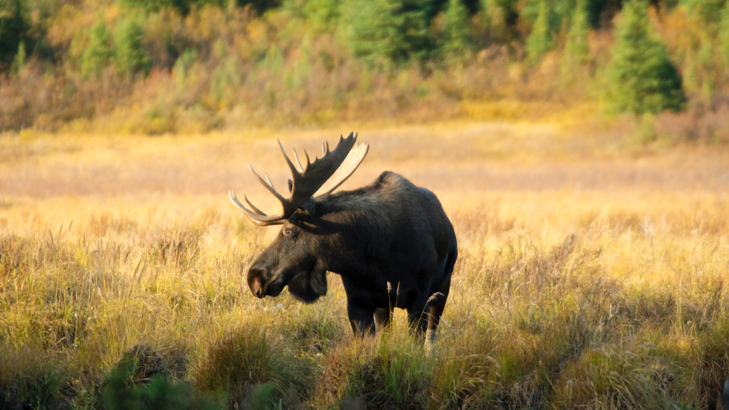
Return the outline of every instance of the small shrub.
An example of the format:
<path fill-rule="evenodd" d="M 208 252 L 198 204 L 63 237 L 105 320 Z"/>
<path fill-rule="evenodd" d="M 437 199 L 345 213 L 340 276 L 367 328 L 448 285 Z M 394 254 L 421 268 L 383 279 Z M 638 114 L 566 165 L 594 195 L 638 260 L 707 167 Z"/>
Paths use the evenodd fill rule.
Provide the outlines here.
<path fill-rule="evenodd" d="M 123 358 L 115 367 L 107 377 L 101 396 L 105 408 L 109 410 L 201 410 L 224 409 L 222 401 L 211 396 L 198 397 L 194 395 L 188 383 L 181 382 L 163 373 L 161 367 L 161 358 L 155 355 L 147 348 L 135 348 L 132 352 L 126 353 Z"/>

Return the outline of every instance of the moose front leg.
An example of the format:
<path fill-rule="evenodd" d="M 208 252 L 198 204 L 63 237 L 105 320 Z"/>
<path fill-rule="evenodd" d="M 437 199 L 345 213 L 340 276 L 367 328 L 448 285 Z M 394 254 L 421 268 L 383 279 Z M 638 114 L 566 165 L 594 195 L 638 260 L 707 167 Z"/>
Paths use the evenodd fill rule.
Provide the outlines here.
<path fill-rule="evenodd" d="M 365 308 L 348 302 L 347 307 L 348 316 L 350 321 L 350 324 L 355 335 L 359 336 L 370 335 L 374 335 L 376 330 L 375 325 L 375 309 Z"/>
<path fill-rule="evenodd" d="M 389 325 L 390 319 L 392 315 L 392 310 L 385 308 L 377 308 L 374 313 L 374 317 L 376 332 L 379 333 L 385 328 Z"/>
<path fill-rule="evenodd" d="M 374 310 L 360 307 L 348 303 L 348 314 L 353 332 L 357 335 L 372 335 L 380 332 L 390 324 L 391 312 L 388 308 L 375 308 Z"/>

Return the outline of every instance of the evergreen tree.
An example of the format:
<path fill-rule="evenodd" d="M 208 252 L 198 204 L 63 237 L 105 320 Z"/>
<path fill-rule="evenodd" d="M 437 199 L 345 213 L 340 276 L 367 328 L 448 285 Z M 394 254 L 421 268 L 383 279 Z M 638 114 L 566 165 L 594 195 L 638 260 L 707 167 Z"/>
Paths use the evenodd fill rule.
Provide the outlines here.
<path fill-rule="evenodd" d="M 510 38 L 509 28 L 515 22 L 518 17 L 516 10 L 516 0 L 480 0 L 482 17 L 485 24 L 488 29 L 490 37 L 494 40 L 505 42 Z"/>
<path fill-rule="evenodd" d="M 481 5 L 483 18 L 486 25 L 489 27 L 491 31 L 500 31 L 504 30 L 506 23 L 505 13 L 496 0 L 482 0 Z"/>
<path fill-rule="evenodd" d="M 719 52 L 723 59 L 725 64 L 729 64 L 729 2 L 727 2 L 724 8 L 721 13 L 721 18 L 718 35 L 719 45 Z"/>
<path fill-rule="evenodd" d="M 552 34 L 550 25 L 551 15 L 551 9 L 547 0 L 540 0 L 538 16 L 532 28 L 532 31 L 526 41 L 526 48 L 529 55 L 529 62 L 536 63 L 548 52 L 552 49 L 553 45 Z"/>
<path fill-rule="evenodd" d="M 355 55 L 373 63 L 377 61 L 401 64 L 414 60 L 423 63 L 429 58 L 432 47 L 432 40 L 428 27 L 427 14 L 429 6 L 429 0 L 352 0 L 349 5 L 348 18 L 351 29 L 351 39 L 350 44 Z"/>
<path fill-rule="evenodd" d="M 578 3 L 585 0 L 552 0 L 552 14 L 554 23 L 552 27 L 560 27 L 563 21 L 566 22 L 570 22 L 574 15 L 577 7 L 583 7 L 586 11 L 586 4 L 579 5 Z"/>
<path fill-rule="evenodd" d="M 198 58 L 197 52 L 193 49 L 187 48 L 176 61 L 173 70 L 179 91 L 184 91 L 186 86 L 188 76 Z"/>
<path fill-rule="evenodd" d="M 128 19 L 118 23 L 115 35 L 115 43 L 116 47 L 115 60 L 117 70 L 123 74 L 130 78 L 136 73 L 141 72 L 147 75 L 151 68 L 152 64 L 151 59 L 143 48 L 144 33 L 139 25 L 134 20 Z"/>
<path fill-rule="evenodd" d="M 329 29 L 336 21 L 339 16 L 340 10 L 340 4 L 339 0 L 307 0 L 303 7 L 303 12 L 305 16 L 323 31 Z"/>
<path fill-rule="evenodd" d="M 26 53 L 24 41 L 20 41 L 17 53 L 14 59 L 12 66 L 13 71 L 17 72 L 22 70 L 26 64 Z"/>
<path fill-rule="evenodd" d="M 623 10 L 615 28 L 616 42 L 612 50 L 612 60 L 607 68 L 609 87 L 608 96 L 613 109 L 618 112 L 632 112 L 637 114 L 649 112 L 656 113 L 666 110 L 676 111 L 682 109 L 686 100 L 682 87 L 682 79 L 677 69 L 670 60 L 665 44 L 652 34 L 648 18 L 646 2 L 641 0 L 630 0 L 624 4 Z"/>
<path fill-rule="evenodd" d="M 443 28 L 443 42 L 442 46 L 444 54 L 448 60 L 459 60 L 465 58 L 470 50 L 472 45 L 471 41 L 470 24 L 468 17 L 468 12 L 466 8 L 460 0 L 449 0 L 448 7 L 445 14 L 445 18 Z"/>
<path fill-rule="evenodd" d="M 29 28 L 25 18 L 24 0 L 0 0 L 0 67 L 11 62 L 18 51 L 19 45 Z"/>
<path fill-rule="evenodd" d="M 589 21 L 589 16 L 586 8 L 587 0 L 577 0 L 572 17 L 563 55 L 563 70 L 569 72 L 577 66 L 583 64 L 587 59 L 589 55 L 588 36 L 590 28 Z"/>
<path fill-rule="evenodd" d="M 725 0 L 682 0 L 678 3 L 683 6 L 691 13 L 701 18 L 706 23 L 717 23 L 721 17 L 721 12 L 724 7 Z"/>
<path fill-rule="evenodd" d="M 100 16 L 96 24 L 91 29 L 89 33 L 89 46 L 82 54 L 81 70 L 84 77 L 95 76 L 99 76 L 104 68 L 108 66 L 112 58 L 113 54 L 111 37 L 111 33 L 107 29 L 105 21 Z"/>

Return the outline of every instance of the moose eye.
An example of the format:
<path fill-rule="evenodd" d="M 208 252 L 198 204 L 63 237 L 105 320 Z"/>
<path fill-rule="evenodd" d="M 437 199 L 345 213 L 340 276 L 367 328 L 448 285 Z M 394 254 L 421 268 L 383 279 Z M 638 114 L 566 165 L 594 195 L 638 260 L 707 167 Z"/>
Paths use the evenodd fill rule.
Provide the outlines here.
<path fill-rule="evenodd" d="M 292 234 L 292 228 L 289 228 L 287 227 L 283 229 L 283 232 L 285 236 L 288 236 Z"/>

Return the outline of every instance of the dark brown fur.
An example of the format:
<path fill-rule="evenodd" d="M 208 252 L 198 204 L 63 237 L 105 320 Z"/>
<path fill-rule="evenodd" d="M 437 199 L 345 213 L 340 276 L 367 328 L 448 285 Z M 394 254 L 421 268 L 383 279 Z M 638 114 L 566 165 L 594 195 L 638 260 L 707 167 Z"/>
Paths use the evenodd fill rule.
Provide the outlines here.
<path fill-rule="evenodd" d="M 433 339 L 448 296 L 452 271 L 457 257 L 457 243 L 453 228 L 435 195 L 426 189 L 417 187 L 401 176 L 385 171 L 372 185 L 356 190 L 337 193 L 317 199 L 312 213 L 300 209 L 285 223 L 276 239 L 254 262 L 248 272 L 248 284 L 256 297 L 277 296 L 287 284 L 290 292 L 296 298 L 309 304 L 327 293 L 326 270 L 341 275 L 347 298 L 348 315 L 354 332 L 358 334 L 369 333 L 388 324 L 392 307 L 406 308 L 411 326 L 419 331 L 430 331 Z"/>

